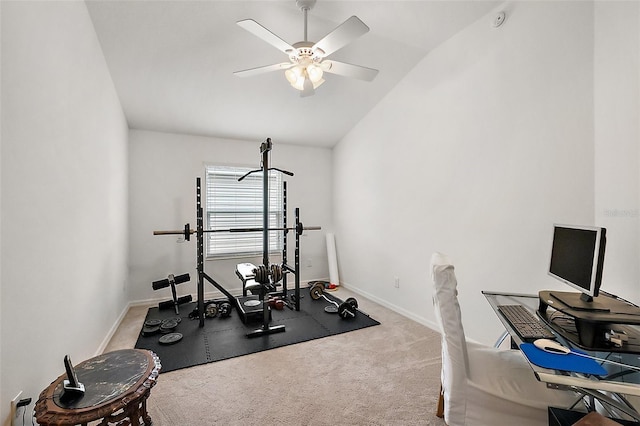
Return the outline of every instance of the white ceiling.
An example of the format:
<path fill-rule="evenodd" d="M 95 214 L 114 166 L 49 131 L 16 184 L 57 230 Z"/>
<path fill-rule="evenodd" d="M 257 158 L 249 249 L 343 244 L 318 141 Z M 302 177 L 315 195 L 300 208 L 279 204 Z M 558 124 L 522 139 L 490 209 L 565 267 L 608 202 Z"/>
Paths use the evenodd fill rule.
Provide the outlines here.
<path fill-rule="evenodd" d="M 354 14 L 371 28 L 368 33 L 331 55 L 331 59 L 378 69 L 379 73 L 374 81 L 368 82 L 325 74 L 325 82 L 313 96 L 303 98 L 287 83 L 282 70 L 244 79 L 232 74 L 236 71 L 287 61 L 287 55 L 235 24 L 239 20 L 251 18 L 291 44 L 303 40 L 303 14 L 293 0 L 140 1 L 86 0 L 87 5 L 130 128 L 176 133 L 261 141 L 268 137 L 279 143 L 332 147 L 408 73 L 430 50 L 487 13 L 499 3 L 494 1 L 431 0 L 407 1 L 318 0 L 308 15 L 308 40 L 316 42 Z"/>

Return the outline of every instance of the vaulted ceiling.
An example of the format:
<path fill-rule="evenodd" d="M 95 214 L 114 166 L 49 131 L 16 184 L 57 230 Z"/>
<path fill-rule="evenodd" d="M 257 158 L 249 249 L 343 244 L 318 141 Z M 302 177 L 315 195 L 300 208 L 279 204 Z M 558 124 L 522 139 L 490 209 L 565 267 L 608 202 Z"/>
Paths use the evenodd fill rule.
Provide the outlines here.
<path fill-rule="evenodd" d="M 325 82 L 312 96 L 304 97 L 287 83 L 282 70 L 241 79 L 232 72 L 287 61 L 286 54 L 235 24 L 238 20 L 253 19 L 290 44 L 304 40 L 303 14 L 294 0 L 224 1 L 185 1 L 91 0 L 86 2 L 130 128 L 258 141 L 269 137 L 279 143 L 332 147 L 406 75 L 429 51 L 493 9 L 499 2 L 478 0 L 474 1 L 319 0 L 308 13 L 308 40 L 318 41 L 352 15 L 357 15 L 371 30 L 331 55 L 331 59 L 378 69 L 378 76 L 370 82 L 325 73 Z"/>

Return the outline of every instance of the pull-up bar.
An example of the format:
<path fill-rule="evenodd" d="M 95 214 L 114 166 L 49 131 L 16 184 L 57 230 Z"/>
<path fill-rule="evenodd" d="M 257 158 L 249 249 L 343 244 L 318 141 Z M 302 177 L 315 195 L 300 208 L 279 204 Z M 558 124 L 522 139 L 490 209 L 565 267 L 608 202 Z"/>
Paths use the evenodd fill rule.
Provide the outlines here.
<path fill-rule="evenodd" d="M 261 169 L 255 169 L 257 170 L 252 170 L 248 172 L 239 178 L 238 177 L 238 181 L 241 181 L 251 174 L 264 171 Z M 289 176 L 294 176 L 294 173 L 281 169 L 273 167 L 272 167 L 267 170 L 275 170 L 280 172 Z"/>

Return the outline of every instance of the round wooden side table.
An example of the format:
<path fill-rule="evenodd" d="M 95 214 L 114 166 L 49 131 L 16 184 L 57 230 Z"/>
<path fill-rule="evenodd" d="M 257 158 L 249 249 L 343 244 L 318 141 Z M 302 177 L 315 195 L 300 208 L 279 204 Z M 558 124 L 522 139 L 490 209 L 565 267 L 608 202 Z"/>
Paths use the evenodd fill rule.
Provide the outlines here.
<path fill-rule="evenodd" d="M 106 353 L 87 360 L 75 366 L 78 381 L 85 386 L 85 394 L 74 398 L 72 394 L 64 393 L 63 382 L 67 377 L 64 373 L 42 391 L 35 405 L 35 417 L 40 426 L 57 426 L 86 425 L 90 422 L 100 421 L 99 426 L 114 424 L 121 426 L 151 425 L 152 421 L 147 411 L 146 402 L 152 388 L 155 384 L 161 368 L 160 360 L 156 354 L 148 350 L 126 349 Z"/>

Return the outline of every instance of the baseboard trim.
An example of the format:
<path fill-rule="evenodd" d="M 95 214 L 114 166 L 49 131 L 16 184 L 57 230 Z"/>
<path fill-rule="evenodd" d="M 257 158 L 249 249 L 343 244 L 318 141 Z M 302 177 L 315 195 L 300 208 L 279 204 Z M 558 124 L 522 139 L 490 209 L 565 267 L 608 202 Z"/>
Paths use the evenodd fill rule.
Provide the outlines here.
<path fill-rule="evenodd" d="M 97 350 L 94 355 L 95 356 L 102 354 L 112 338 L 124 319 L 126 315 L 131 307 L 131 303 L 129 301 L 116 320 L 99 346 Z"/>
<path fill-rule="evenodd" d="M 381 305 L 403 316 L 427 327 L 437 332 L 441 332 L 439 326 L 434 322 L 398 306 L 388 302 L 358 287 L 341 281 L 340 285 L 347 289 Z"/>

